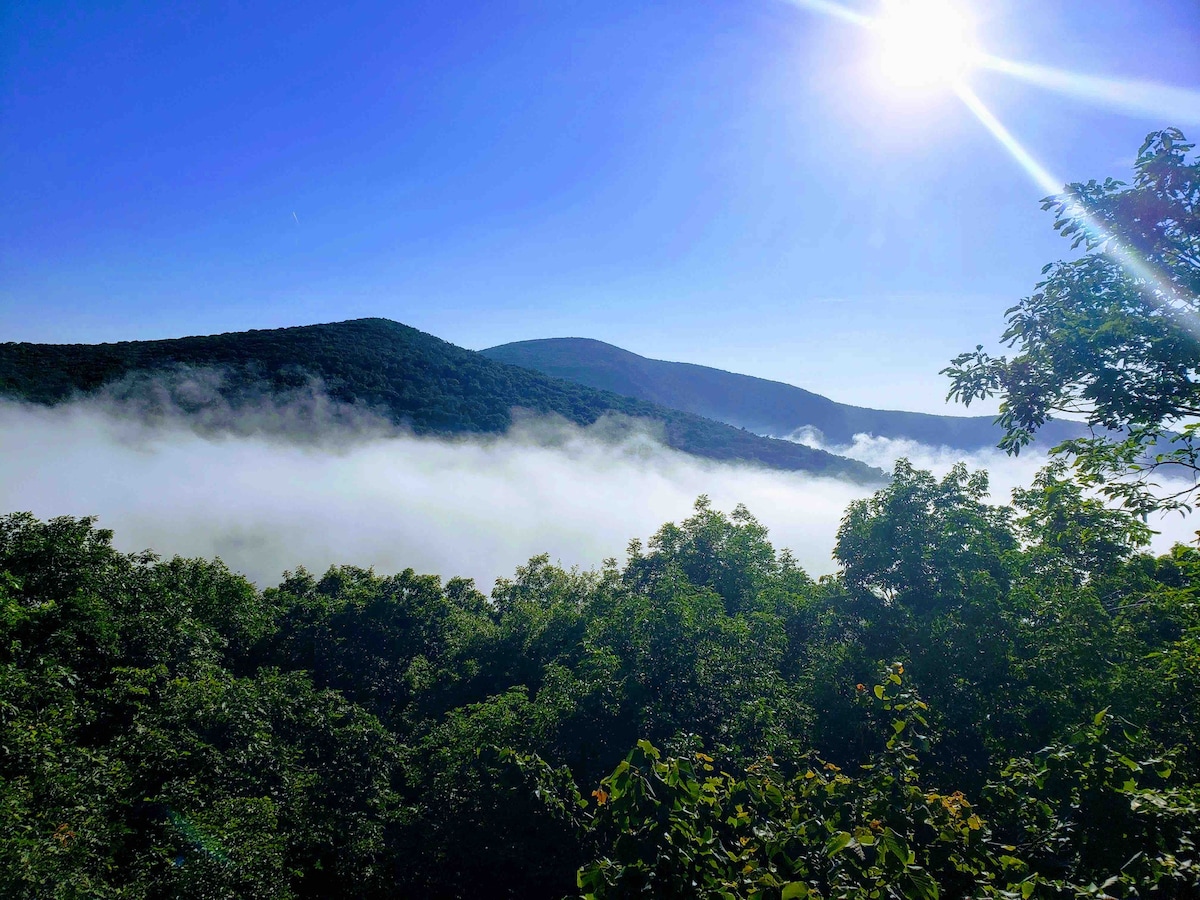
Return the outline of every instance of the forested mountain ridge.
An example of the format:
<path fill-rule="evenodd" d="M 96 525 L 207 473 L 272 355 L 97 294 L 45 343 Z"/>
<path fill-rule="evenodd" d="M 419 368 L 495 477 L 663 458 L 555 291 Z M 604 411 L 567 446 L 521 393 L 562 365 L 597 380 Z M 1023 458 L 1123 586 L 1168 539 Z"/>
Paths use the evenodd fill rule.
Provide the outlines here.
<path fill-rule="evenodd" d="M 161 340 L 90 345 L 0 344 L 0 395 L 40 404 L 54 404 L 92 393 L 134 374 L 165 372 L 182 367 L 219 367 L 227 376 L 219 389 L 235 403 L 243 392 L 263 389 L 284 392 L 318 379 L 333 400 L 382 412 L 395 423 L 408 425 L 417 434 L 501 433 L 511 425 L 513 409 L 558 415 L 578 425 L 589 425 L 608 413 L 643 419 L 659 424 L 670 447 L 698 456 L 723 461 L 745 461 L 787 470 L 797 470 L 869 482 L 882 480 L 882 473 L 859 462 L 784 441 L 770 439 L 691 414 L 561 380 L 495 360 L 387 319 L 361 319 L 337 323 Z"/>
<path fill-rule="evenodd" d="M 555 338 L 510 343 L 482 350 L 484 356 L 581 384 L 704 416 L 761 434 L 789 435 L 805 426 L 815 428 L 832 444 L 850 444 L 856 434 L 865 433 L 881 437 L 909 439 L 925 444 L 970 450 L 996 446 L 1005 433 L 990 416 L 965 417 L 865 408 L 843 404 L 796 386 L 700 365 L 647 358 L 597 340 L 584 338 Z M 1049 445 L 1080 434 L 1080 429 L 1068 422 L 1052 422 L 1042 427 L 1040 438 Z"/>

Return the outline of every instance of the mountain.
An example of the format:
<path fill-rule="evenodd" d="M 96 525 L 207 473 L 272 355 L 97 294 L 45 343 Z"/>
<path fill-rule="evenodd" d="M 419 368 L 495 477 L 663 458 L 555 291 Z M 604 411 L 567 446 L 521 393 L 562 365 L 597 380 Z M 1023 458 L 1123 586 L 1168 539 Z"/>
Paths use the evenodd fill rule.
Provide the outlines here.
<path fill-rule="evenodd" d="M 701 457 L 724 461 L 741 461 L 868 482 L 881 482 L 883 473 L 862 463 L 786 441 L 774 440 L 690 413 L 566 381 L 498 361 L 387 319 L 361 319 L 338 323 L 174 339 L 91 345 L 0 343 L 0 395 L 48 406 L 125 384 L 134 377 L 170 377 L 184 368 L 220 372 L 214 382 L 222 400 L 236 406 L 265 391 L 282 397 L 318 380 L 331 399 L 383 413 L 394 423 L 407 425 L 417 434 L 501 433 L 511 425 L 514 408 L 556 415 L 585 426 L 610 413 L 656 422 L 671 447 Z"/>
<path fill-rule="evenodd" d="M 789 435 L 806 426 L 819 430 L 828 444 L 849 445 L 856 434 L 865 433 L 883 437 L 907 439 L 930 445 L 970 450 L 996 446 L 1003 433 L 990 416 L 962 417 L 873 409 L 846 405 L 795 386 L 699 365 L 650 359 L 597 340 L 576 337 L 513 342 L 481 351 L 486 357 L 580 384 L 703 416 L 764 435 Z M 1081 434 L 1080 426 L 1058 421 L 1047 423 L 1039 434 L 1039 442 L 1049 445 Z"/>

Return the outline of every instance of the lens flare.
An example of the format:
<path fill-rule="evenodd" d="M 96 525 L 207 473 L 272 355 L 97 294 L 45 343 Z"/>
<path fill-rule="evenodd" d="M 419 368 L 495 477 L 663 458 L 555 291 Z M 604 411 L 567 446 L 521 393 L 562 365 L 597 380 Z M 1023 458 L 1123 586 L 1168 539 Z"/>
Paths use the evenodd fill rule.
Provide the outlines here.
<path fill-rule="evenodd" d="M 983 68 L 1013 77 L 1040 88 L 1129 114 L 1169 120 L 1177 125 L 1200 124 L 1200 91 L 1141 79 L 1123 79 L 1081 74 L 1038 64 L 1009 60 L 986 54 L 975 40 L 974 27 L 963 7 L 949 0 L 884 0 L 881 14 L 872 17 L 834 0 L 784 0 L 794 6 L 817 12 L 875 33 L 879 42 L 879 69 L 892 84 L 915 86 L 960 82 L 974 69 Z"/>
<path fill-rule="evenodd" d="M 1200 92 L 1139 81 L 1109 79 L 1080 75 L 1037 65 L 1007 61 L 983 53 L 974 38 L 974 28 L 962 8 L 947 0 L 885 0 L 882 14 L 871 19 L 831 0 L 788 0 L 795 4 L 841 19 L 874 32 L 879 42 L 880 70 L 891 84 L 908 87 L 948 86 L 1047 195 L 1061 194 L 1065 182 L 1056 178 L 1014 137 L 964 80 L 973 68 L 985 67 L 1055 91 L 1132 112 L 1169 115 L 1187 120 L 1200 119 Z M 1106 254 L 1146 286 L 1145 295 L 1150 302 L 1169 311 L 1191 336 L 1200 341 L 1200 317 L 1193 311 L 1198 298 L 1181 296 L 1173 284 L 1101 226 L 1082 206 L 1075 204 L 1067 209 Z"/>
<path fill-rule="evenodd" d="M 1200 340 L 1200 317 L 1193 311 L 1195 298 L 1180 297 L 1176 288 L 1169 281 L 1105 229 L 1078 203 L 1068 205 L 1067 213 L 1080 222 L 1090 237 L 1104 248 L 1104 252 L 1134 278 L 1146 285 L 1143 295 L 1149 302 L 1172 315 L 1173 319 L 1195 339 Z M 1029 152 L 965 83 L 955 85 L 956 92 L 965 105 L 1021 166 L 1036 184 L 1049 195 L 1061 194 L 1065 183 L 1055 177 Z"/>
<path fill-rule="evenodd" d="M 873 21 L 871 17 L 831 0 L 785 0 L 793 5 L 803 8 L 862 27 L 870 27 Z"/>
<path fill-rule="evenodd" d="M 870 26 L 878 43 L 877 61 L 880 75 L 888 85 L 908 90 L 950 86 L 963 79 L 975 67 L 980 56 L 972 23 L 962 8 L 948 0 L 891 0 L 885 4 L 882 14 Z"/>
<path fill-rule="evenodd" d="M 1136 79 L 1114 79 L 1076 73 L 1036 64 L 1007 60 L 987 55 L 979 58 L 978 66 L 1010 76 L 1061 95 L 1087 101 L 1094 105 L 1129 114 L 1159 118 L 1177 125 L 1200 124 L 1200 91 Z"/>

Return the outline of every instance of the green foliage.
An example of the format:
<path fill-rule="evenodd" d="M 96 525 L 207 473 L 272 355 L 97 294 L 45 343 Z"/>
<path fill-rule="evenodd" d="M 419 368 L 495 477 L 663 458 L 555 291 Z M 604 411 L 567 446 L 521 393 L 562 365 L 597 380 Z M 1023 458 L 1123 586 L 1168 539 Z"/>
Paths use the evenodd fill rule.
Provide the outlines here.
<path fill-rule="evenodd" d="M 889 486 L 848 511 L 837 545 L 843 574 L 814 581 L 770 543 L 765 528 L 740 506 L 727 516 L 701 497 L 691 515 L 593 571 L 565 570 L 538 556 L 484 596 L 466 579 L 334 567 L 319 578 L 300 568 L 262 592 L 218 563 L 119 553 L 90 519 L 0 517 L 0 895 L 16 897 L 468 897 L 480 892 L 519 898 L 593 897 L 1070 897 L 1086 895 L 1190 897 L 1196 895 L 1196 793 L 1200 780 L 1200 553 L 1180 546 L 1161 558 L 1139 553 L 1140 522 L 1095 503 L 1059 466 L 1017 495 L 1017 512 L 987 505 L 985 478 L 958 468 L 941 481 L 902 462 Z"/>
<path fill-rule="evenodd" d="M 633 553 L 626 576 L 642 586 L 651 585 L 673 572 L 680 574 L 692 585 L 710 589 L 724 599 L 729 613 L 748 612 L 762 591 L 781 574 L 788 561 L 777 557 L 774 549 L 767 540 L 767 530 L 740 504 L 729 517 L 713 510 L 707 497 L 703 496 L 696 502 L 694 515 L 679 526 L 667 524 L 650 541 L 650 554 Z M 807 578 L 800 573 L 801 583 Z"/>
<path fill-rule="evenodd" d="M 1062 443 L 1058 450 L 1072 458 L 1080 480 L 1136 511 L 1185 506 L 1194 494 L 1198 462 L 1195 431 L 1200 400 L 1200 160 L 1187 160 L 1192 147 L 1176 129 L 1151 132 L 1137 155 L 1133 185 L 1110 179 L 1068 185 L 1063 194 L 1043 200 L 1043 208 L 1055 212 L 1055 229 L 1088 252 L 1079 259 L 1047 265 L 1034 294 L 1006 312 L 1008 326 L 1000 340 L 1018 349 L 1016 357 L 991 357 L 981 346 L 954 359 L 945 371 L 952 380 L 950 395 L 966 403 L 998 394 L 1002 400 L 998 421 L 1007 432 L 1001 445 L 1015 454 L 1057 412 L 1084 416 L 1094 433 Z M 1185 484 L 1161 485 L 1153 479 L 1166 475 L 1184 479 Z"/>
<path fill-rule="evenodd" d="M 326 896 L 338 882 L 364 897 L 379 892 L 384 829 L 398 772 L 395 739 L 372 716 L 333 692 L 315 690 L 307 675 L 265 669 L 241 678 L 234 670 L 251 668 L 245 655 L 273 625 L 274 610 L 253 587 L 218 563 L 179 559 L 163 564 L 149 554 L 123 555 L 112 550 L 110 533 L 92 528 L 91 520 L 57 519 L 44 524 L 25 514 L 0 518 L 0 565 L 4 616 L 0 642 L 0 806 L 7 824 L 0 846 L 0 891 L 6 896 Z"/>
<path fill-rule="evenodd" d="M 916 470 L 905 459 L 897 462 L 891 484 L 869 499 L 851 503 L 839 529 L 835 555 L 842 564 L 847 587 L 872 593 L 884 601 L 911 609 L 917 616 L 929 615 L 958 602 L 968 593 L 1000 590 L 1010 581 L 1004 557 L 1015 546 L 1006 508 L 984 504 L 988 484 L 986 472 L 971 473 L 960 463 L 939 483 L 929 473 Z"/>
<path fill-rule="evenodd" d="M 922 786 L 915 746 L 925 742 L 926 705 L 903 681 L 903 666 L 895 664 L 872 692 L 861 691 L 862 703 L 874 706 L 888 735 L 882 751 L 854 774 L 814 756 L 790 778 L 769 758 L 732 775 L 701 750 L 689 758 L 667 757 L 645 740 L 593 792 L 599 806 L 592 828 L 599 833 L 606 854 L 579 871 L 579 885 L 585 898 L 657 897 L 742 898 L 813 898 L 999 896 L 1038 883 L 1018 859 L 996 859 L 989 846 L 989 829 L 972 804 L 958 791 L 948 795 Z"/>
<path fill-rule="evenodd" d="M 1027 758 L 1013 759 L 1004 769 L 998 782 L 989 786 L 991 806 L 1003 820 L 1014 848 L 1047 876 L 1060 895 L 1190 897 L 1200 892 L 1200 859 L 1195 838 L 1200 832 L 1200 796 L 1195 785 L 1172 784 L 1176 769 L 1172 754 L 1148 755 L 1145 737 L 1127 722 L 1116 722 L 1105 708 L 1063 739 Z"/>
<path fill-rule="evenodd" d="M 1023 514 L 1017 524 L 1030 549 L 1030 563 L 1037 566 L 1040 559 L 1048 574 L 1053 570 L 1079 584 L 1111 572 L 1130 557 L 1134 550 L 1148 543 L 1151 533 L 1145 523 L 1108 507 L 1096 498 L 1086 496 L 1081 484 L 1068 478 L 1065 463 L 1058 459 L 1037 474 L 1030 488 L 1014 490 L 1014 506 Z"/>

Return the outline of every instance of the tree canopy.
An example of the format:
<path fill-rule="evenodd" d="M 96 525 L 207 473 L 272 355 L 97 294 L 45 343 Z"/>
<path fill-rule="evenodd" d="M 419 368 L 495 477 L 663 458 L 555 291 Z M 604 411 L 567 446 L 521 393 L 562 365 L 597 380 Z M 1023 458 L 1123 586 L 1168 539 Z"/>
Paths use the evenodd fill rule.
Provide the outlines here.
<path fill-rule="evenodd" d="M 958 468 L 942 479 L 900 463 L 889 486 L 848 510 L 837 543 L 842 573 L 813 581 L 745 508 L 725 514 L 700 497 L 692 515 L 590 571 L 565 570 L 538 556 L 483 595 L 470 580 L 336 566 L 320 576 L 298 569 L 261 591 L 217 562 L 120 553 L 90 519 L 0 517 L 0 893 L 10 897 L 472 897 L 597 897 L 813 898 L 1142 896 L 1191 897 L 1200 889 L 1200 748 L 1200 553 L 1183 546 L 1160 558 L 1141 552 L 1136 519 L 1098 506 L 1054 471 L 1020 497 L 1016 511 L 987 504 L 983 476 Z"/>
<path fill-rule="evenodd" d="M 1048 264 L 1034 293 L 1007 311 L 1007 327 L 1000 339 L 1018 352 L 1012 357 L 993 357 L 980 346 L 955 358 L 947 370 L 953 384 L 949 395 L 965 403 L 995 395 L 1002 399 L 998 422 L 1007 430 L 1001 445 L 1015 454 L 1056 413 L 1084 417 L 1092 435 L 1066 441 L 1057 449 L 1072 459 L 1081 481 L 1136 511 L 1186 506 L 1195 496 L 1200 465 L 1195 435 L 1200 415 L 1200 161 L 1189 155 L 1194 148 L 1176 128 L 1151 133 L 1138 152 L 1132 184 L 1110 179 L 1069 184 L 1061 195 L 1045 198 L 1042 207 L 1055 213 L 1054 227 L 1085 253 L 1080 258 Z"/>

